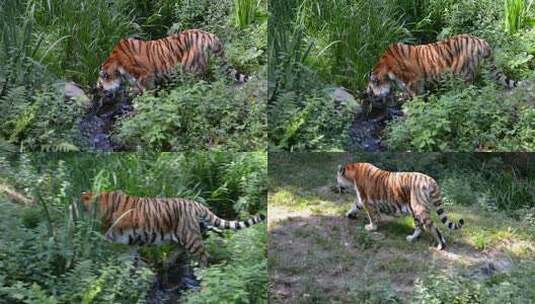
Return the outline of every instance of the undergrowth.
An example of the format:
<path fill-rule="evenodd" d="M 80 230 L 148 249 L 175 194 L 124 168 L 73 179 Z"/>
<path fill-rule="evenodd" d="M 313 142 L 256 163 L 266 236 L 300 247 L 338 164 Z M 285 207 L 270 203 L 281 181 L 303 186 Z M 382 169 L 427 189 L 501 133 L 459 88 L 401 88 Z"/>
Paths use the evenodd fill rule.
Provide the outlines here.
<path fill-rule="evenodd" d="M 23 195 L 37 199 L 37 205 L 25 206 L 10 201 L 0 193 L 0 204 L 3 211 L 0 217 L 0 225 L 3 232 L 0 242 L 0 303 L 131 303 L 145 303 L 155 279 L 155 272 L 168 253 L 166 248 L 155 248 L 151 252 L 141 251 L 148 265 L 134 270 L 130 247 L 107 242 L 101 233 L 99 220 L 87 214 L 74 224 L 68 210 L 71 203 L 78 202 L 81 191 L 121 190 L 134 196 L 165 197 L 180 197 L 194 199 L 207 205 L 218 215 L 226 219 L 247 218 L 253 214 L 266 213 L 267 203 L 266 199 L 267 157 L 261 153 L 198 153 L 181 154 L 165 153 L 125 154 L 57 154 L 53 153 L 13 154 L 0 157 L 0 185 L 8 185 Z M 187 295 L 183 300 L 205 299 L 204 303 L 222 303 L 214 298 L 214 294 L 238 295 L 237 301 L 248 302 L 266 300 L 266 276 L 262 274 L 266 267 L 266 232 L 264 223 L 240 232 L 227 232 L 223 238 L 209 237 L 207 249 L 212 258 L 210 266 L 202 271 L 202 288 Z M 225 270 L 225 277 L 232 275 L 233 284 L 226 285 L 214 284 L 220 270 Z"/>
<path fill-rule="evenodd" d="M 529 151 L 533 149 L 531 131 L 535 122 L 532 109 L 535 46 L 533 22 L 535 7 L 531 1 L 458 0 L 378 1 L 325 1 L 320 3 L 306 0 L 283 1 L 275 0 L 270 4 L 269 53 L 269 115 L 270 127 L 269 142 L 271 150 L 339 150 L 348 148 L 351 122 L 356 113 L 348 110 L 356 107 L 333 107 L 332 96 L 323 94 L 326 88 L 344 87 L 360 101 L 359 97 L 366 87 L 369 73 L 386 48 L 393 43 L 425 44 L 460 34 L 470 34 L 486 40 L 492 48 L 495 64 L 510 78 L 522 81 L 526 85 L 511 92 L 494 84 L 488 77 L 489 63 L 483 66 L 480 73 L 486 81 L 478 80 L 473 88 L 463 83 L 456 86 L 447 85 L 426 94 L 428 102 L 423 102 L 421 98 L 405 101 L 406 119 L 391 122 L 391 127 L 381 134 L 389 150 L 434 151 L 468 151 L 481 150 L 490 151 Z M 352 100 L 340 100 L 337 104 L 352 104 Z M 314 104 L 315 114 L 309 114 L 310 104 Z"/>
<path fill-rule="evenodd" d="M 115 45 L 123 38 L 158 39 L 187 29 L 198 28 L 215 34 L 224 42 L 226 55 L 230 64 L 254 80 L 249 87 L 255 86 L 259 88 L 265 86 L 265 78 L 262 74 L 267 61 L 265 53 L 267 41 L 267 1 L 206 0 L 200 1 L 139 0 L 135 1 L 95 1 L 29 0 L 18 1 L 6 0 L 0 2 L 0 107 L 6 110 L 0 115 L 0 140 L 21 151 L 72 151 L 89 149 L 85 141 L 79 138 L 78 124 L 88 107 L 78 102 L 63 99 L 65 83 L 73 81 L 81 86 L 87 94 L 92 93 L 101 66 Z M 199 130 L 207 127 L 202 123 L 215 118 L 208 112 L 217 112 L 215 105 L 228 110 L 220 112 L 216 119 L 229 124 L 227 129 L 218 125 L 212 127 L 219 133 L 218 137 L 230 137 L 232 141 L 212 143 L 212 134 L 200 137 L 192 132 L 184 143 L 170 143 L 177 146 L 174 150 L 202 145 L 205 149 L 223 147 L 232 150 L 262 150 L 265 146 L 266 121 L 261 89 L 238 90 L 225 74 L 217 76 L 226 80 L 225 88 L 218 84 L 203 84 L 201 77 L 196 80 L 210 96 L 229 96 L 235 93 L 233 100 L 226 103 L 223 98 L 212 104 L 202 96 L 192 95 L 187 108 L 176 97 L 151 93 L 154 103 L 182 109 L 182 115 L 192 117 L 187 126 Z M 129 145 L 154 149 L 153 139 L 138 141 L 136 137 L 128 137 L 129 132 L 125 132 L 121 138 Z M 237 106 L 249 117 L 246 127 L 235 119 Z M 170 88 L 178 96 L 189 94 L 186 86 L 177 85 Z M 169 129 L 165 122 L 158 126 L 159 121 L 151 120 L 151 128 Z M 176 136 L 183 136 L 187 129 L 179 134 L 171 132 L 164 135 L 177 141 Z M 152 114 L 142 113 L 143 117 L 158 115 L 156 109 Z M 165 119 L 181 121 L 182 117 L 174 116 Z M 204 110 L 196 111 L 195 105 Z"/>

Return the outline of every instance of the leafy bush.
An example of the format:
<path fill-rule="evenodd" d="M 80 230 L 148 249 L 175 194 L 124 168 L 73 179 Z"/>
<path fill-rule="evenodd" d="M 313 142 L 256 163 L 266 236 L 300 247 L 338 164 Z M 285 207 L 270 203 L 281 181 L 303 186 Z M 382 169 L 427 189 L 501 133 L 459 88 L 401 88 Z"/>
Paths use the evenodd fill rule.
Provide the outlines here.
<path fill-rule="evenodd" d="M 533 4 L 533 0 L 504 0 L 505 10 L 505 28 L 510 34 L 514 34 L 528 23 L 532 25 L 534 24 L 535 19 L 530 19 L 529 16 L 530 8 Z"/>
<path fill-rule="evenodd" d="M 237 27 L 241 28 L 245 28 L 250 24 L 254 22 L 257 10 L 259 0 L 234 0 L 234 22 Z"/>
<path fill-rule="evenodd" d="M 342 150 L 346 143 L 344 140 L 345 136 L 340 136 L 348 131 L 356 105 L 349 102 L 338 103 L 328 92 L 315 91 L 309 95 L 297 96 L 291 91 L 279 95 L 275 101 L 270 104 L 269 109 L 270 123 L 269 121 L 270 128 L 269 132 L 271 149 L 298 150 Z"/>
<path fill-rule="evenodd" d="M 73 130 L 83 113 L 83 107 L 74 103 L 66 103 L 60 91 L 53 88 L 49 90 L 45 89 L 38 91 L 21 86 L 6 90 L 5 96 L 0 97 L 0 105 L 4 110 L 0 116 L 0 138 L 5 138 L 10 143 L 18 146 L 21 151 L 32 151 L 39 150 L 48 151 L 52 150 L 59 151 L 69 151 L 78 150 L 81 145 L 77 128 Z"/>
<path fill-rule="evenodd" d="M 267 303 L 267 290 L 268 286 L 267 263 L 267 237 L 265 224 L 260 224 L 252 228 L 234 234 L 231 239 L 227 240 L 223 243 L 216 244 L 221 251 L 228 251 L 233 258 L 227 263 L 216 265 L 201 271 L 200 275 L 203 279 L 200 292 L 189 292 L 186 303 Z M 210 240 L 208 247 L 212 246 Z"/>
<path fill-rule="evenodd" d="M 265 106 L 263 99 L 265 95 L 265 88 L 261 79 L 250 80 L 243 88 L 231 88 L 223 79 L 212 83 L 201 82 L 188 83 L 175 87 L 167 91 L 160 91 L 157 96 L 150 94 L 145 94 L 134 99 L 135 116 L 125 118 L 120 121 L 117 133 L 118 140 L 130 146 L 147 147 L 151 149 L 171 151 L 216 149 L 224 148 L 228 150 L 258 150 L 264 148 L 266 127 Z"/>
<path fill-rule="evenodd" d="M 96 80 L 100 66 L 108 56 L 111 50 L 119 40 L 135 33 L 134 25 L 131 21 L 131 17 L 127 14 L 122 14 L 114 2 L 96 1 L 31 0 L 27 3 L 36 3 L 35 21 L 38 29 L 44 36 L 45 45 L 51 45 L 57 41 L 59 41 L 54 51 L 50 52 L 45 62 L 51 71 L 58 77 L 69 79 L 84 85 L 93 85 Z"/>
<path fill-rule="evenodd" d="M 420 303 L 471 303 L 489 303 L 493 304 L 502 303 L 529 303 L 535 301 L 535 291 L 530 286 L 532 285 L 531 280 L 535 274 L 535 264 L 531 261 L 523 261 L 518 264 L 513 271 L 486 279 L 480 279 L 459 275 L 452 276 L 436 274 L 432 274 L 423 280 L 419 280 L 416 284 L 416 291 L 413 301 Z"/>
<path fill-rule="evenodd" d="M 391 123 L 387 131 L 387 141 L 391 149 L 400 150 L 435 151 L 447 151 L 500 150 L 504 151 L 521 150 L 535 150 L 535 142 L 529 136 L 535 122 L 532 102 L 534 97 L 533 85 L 528 81 L 525 86 L 516 89 L 511 93 L 505 92 L 491 85 L 481 88 L 472 87 L 464 88 L 456 88 L 440 96 L 430 95 L 428 103 L 420 99 L 412 100 L 404 105 L 406 117 Z"/>

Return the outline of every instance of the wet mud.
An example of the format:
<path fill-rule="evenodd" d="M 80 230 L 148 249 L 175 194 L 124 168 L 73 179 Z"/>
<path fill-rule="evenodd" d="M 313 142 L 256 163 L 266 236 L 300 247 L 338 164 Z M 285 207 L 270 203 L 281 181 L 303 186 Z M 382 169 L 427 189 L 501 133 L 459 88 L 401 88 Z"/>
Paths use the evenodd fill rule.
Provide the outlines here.
<path fill-rule="evenodd" d="M 181 296 L 188 290 L 200 288 L 200 281 L 195 277 L 193 269 L 188 259 L 184 257 L 178 259 L 174 265 L 159 270 L 154 279 L 154 281 L 148 294 L 147 302 L 150 304 L 169 304 L 180 303 Z"/>
<path fill-rule="evenodd" d="M 129 114 L 134 110 L 131 102 L 131 98 L 125 90 L 121 90 L 112 96 L 102 96 L 95 94 L 91 103 L 91 107 L 79 123 L 79 130 L 84 140 L 87 144 L 90 150 L 101 151 L 120 151 L 126 149 L 121 145 L 113 141 L 111 137 L 111 133 L 114 125 L 118 118 Z"/>
<path fill-rule="evenodd" d="M 384 130 L 389 121 L 402 117 L 403 113 L 401 107 L 401 102 L 393 96 L 387 99 L 379 101 L 370 101 L 363 103 L 368 105 L 363 107 L 363 110 L 356 114 L 349 132 L 349 150 L 371 152 L 378 152 L 385 151 L 387 148 L 384 139 Z"/>

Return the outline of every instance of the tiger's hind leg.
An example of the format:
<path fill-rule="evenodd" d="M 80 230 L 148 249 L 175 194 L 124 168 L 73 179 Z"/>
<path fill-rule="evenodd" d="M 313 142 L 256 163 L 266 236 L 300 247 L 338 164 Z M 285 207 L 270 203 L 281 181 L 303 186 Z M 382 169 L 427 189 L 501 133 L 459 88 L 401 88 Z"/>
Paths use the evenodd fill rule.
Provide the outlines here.
<path fill-rule="evenodd" d="M 423 230 L 423 226 L 421 222 L 415 217 L 414 216 L 415 228 L 415 229 L 412 234 L 406 236 L 407 241 L 412 242 L 417 239 L 418 239 L 421 234 Z"/>
<path fill-rule="evenodd" d="M 200 229 L 199 222 L 194 224 L 188 225 L 185 227 L 187 231 L 180 235 L 180 241 L 186 250 L 191 254 L 199 257 L 201 266 L 206 267 L 208 264 L 208 255 L 205 250 Z"/>
<path fill-rule="evenodd" d="M 442 250 L 446 248 L 447 246 L 445 238 L 442 235 L 438 229 L 433 223 L 429 215 L 427 215 L 427 217 L 423 219 L 423 225 L 424 229 L 432 234 L 435 238 L 437 242 L 436 250 Z"/>
<path fill-rule="evenodd" d="M 429 212 L 427 204 L 421 202 L 422 199 L 416 191 L 411 192 L 411 207 L 415 221 L 418 224 L 426 231 L 432 234 L 436 240 L 438 244 L 436 248 L 440 251 L 446 247 L 446 242 L 444 238 L 440 232 L 433 223 Z"/>

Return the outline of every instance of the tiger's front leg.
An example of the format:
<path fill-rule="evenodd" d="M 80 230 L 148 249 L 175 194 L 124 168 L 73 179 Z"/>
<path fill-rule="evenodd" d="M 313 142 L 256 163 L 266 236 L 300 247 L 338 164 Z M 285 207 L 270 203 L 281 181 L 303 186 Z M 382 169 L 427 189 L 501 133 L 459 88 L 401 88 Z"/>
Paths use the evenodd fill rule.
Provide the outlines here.
<path fill-rule="evenodd" d="M 375 206 L 373 206 L 367 202 L 365 202 L 365 209 L 368 216 L 370 223 L 364 226 L 367 231 L 376 231 L 378 227 L 377 224 L 379 223 L 380 217 L 379 212 Z"/>
<path fill-rule="evenodd" d="M 364 208 L 364 206 L 362 200 L 361 194 L 356 184 L 355 183 L 354 187 L 356 194 L 356 198 L 354 202 L 353 203 L 352 208 L 348 211 L 346 213 L 346 217 L 351 218 L 356 218 L 356 216 L 359 210 Z"/>
<path fill-rule="evenodd" d="M 346 217 L 350 218 L 351 219 L 355 219 L 357 216 L 359 209 L 363 208 L 361 207 L 359 207 L 359 202 L 357 198 L 353 203 L 352 206 L 352 208 L 346 212 Z"/>

